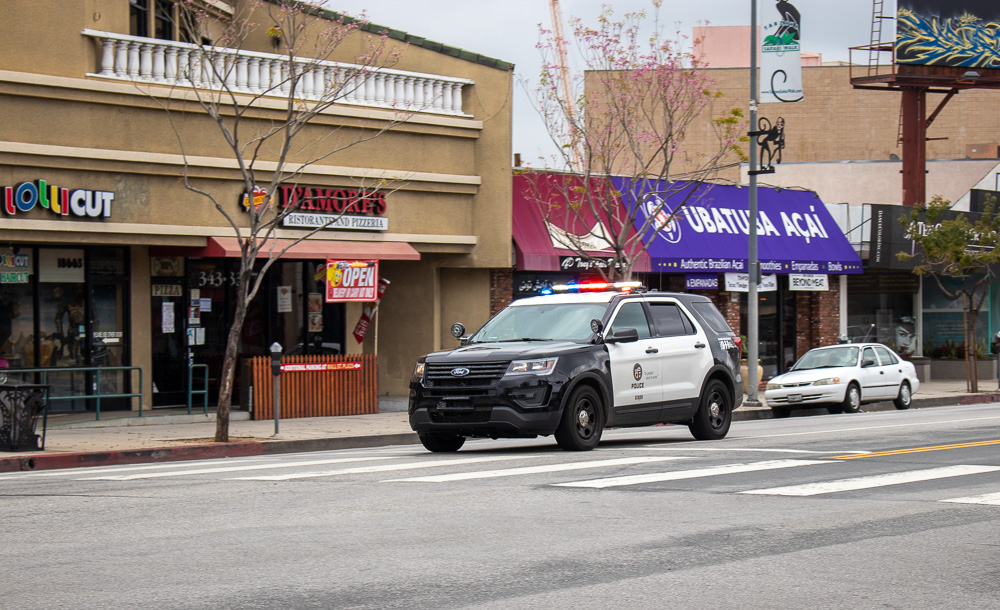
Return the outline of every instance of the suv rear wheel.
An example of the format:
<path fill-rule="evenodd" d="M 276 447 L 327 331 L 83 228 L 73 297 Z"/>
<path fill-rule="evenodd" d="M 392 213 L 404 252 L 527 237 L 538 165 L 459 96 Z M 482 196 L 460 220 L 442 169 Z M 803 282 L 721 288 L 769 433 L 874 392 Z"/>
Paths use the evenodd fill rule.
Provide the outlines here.
<path fill-rule="evenodd" d="M 724 438 L 728 433 L 732 419 L 732 401 L 723 383 L 716 379 L 712 379 L 707 385 L 701 400 L 701 405 L 689 427 L 690 432 L 698 440 L 718 440 Z"/>
<path fill-rule="evenodd" d="M 558 444 L 562 449 L 570 451 L 586 451 L 594 449 L 599 443 L 603 430 L 604 416 L 602 402 L 596 391 L 591 387 L 583 385 L 574 390 L 565 408 L 560 422 L 554 434 Z"/>

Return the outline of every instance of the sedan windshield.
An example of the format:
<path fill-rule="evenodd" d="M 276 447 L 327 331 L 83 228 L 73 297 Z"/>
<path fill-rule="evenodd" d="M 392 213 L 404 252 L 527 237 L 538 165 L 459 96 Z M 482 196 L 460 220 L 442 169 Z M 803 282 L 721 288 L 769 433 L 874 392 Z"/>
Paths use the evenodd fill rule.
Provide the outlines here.
<path fill-rule="evenodd" d="M 828 349 L 814 350 L 808 352 L 793 366 L 791 370 L 805 370 L 832 367 L 849 367 L 857 365 L 859 352 L 859 348 L 855 346 L 846 346 Z"/>
<path fill-rule="evenodd" d="M 589 321 L 596 318 L 600 320 L 607 308 L 607 303 L 564 303 L 560 304 L 538 304 L 508 307 L 492 319 L 469 339 L 471 343 L 502 341 L 539 340 L 559 340 L 586 341 L 592 334 Z"/>

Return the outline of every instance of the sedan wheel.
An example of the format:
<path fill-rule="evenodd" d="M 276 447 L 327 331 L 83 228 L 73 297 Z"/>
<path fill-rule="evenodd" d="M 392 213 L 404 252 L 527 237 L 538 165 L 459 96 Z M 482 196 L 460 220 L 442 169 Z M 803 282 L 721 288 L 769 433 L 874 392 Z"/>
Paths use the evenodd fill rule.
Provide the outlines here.
<path fill-rule="evenodd" d="M 858 413 L 861 409 L 861 396 L 860 389 L 857 384 L 852 382 L 848 387 L 845 396 L 844 402 L 842 403 L 843 411 L 847 413 Z"/>
<path fill-rule="evenodd" d="M 912 397 L 909 383 L 904 381 L 901 385 L 898 395 L 893 401 L 895 407 L 900 410 L 904 410 L 910 408 L 912 401 Z"/>

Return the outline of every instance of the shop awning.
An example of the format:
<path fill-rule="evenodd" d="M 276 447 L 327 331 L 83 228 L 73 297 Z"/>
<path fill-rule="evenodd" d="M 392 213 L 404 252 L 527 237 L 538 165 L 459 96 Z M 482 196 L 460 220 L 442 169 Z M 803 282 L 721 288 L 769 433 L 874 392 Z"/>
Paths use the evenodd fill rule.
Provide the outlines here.
<path fill-rule="evenodd" d="M 654 272 L 697 273 L 746 272 L 749 246 L 749 188 L 688 182 L 665 183 L 658 181 L 630 182 L 626 179 L 614 178 L 629 210 L 639 205 L 635 223 L 636 230 L 641 230 L 644 222 L 660 203 L 664 203 L 662 221 L 651 223 L 644 236 Z M 758 187 L 758 259 L 763 273 L 830 274 L 862 274 L 862 261 L 815 192 Z M 663 223 L 674 209 L 681 210 L 672 222 Z"/>
<path fill-rule="evenodd" d="M 344 241 L 303 240 L 292 245 L 282 258 L 295 259 L 368 259 L 393 260 L 420 260 L 420 254 L 406 242 L 366 242 Z M 149 252 L 155 256 L 220 257 L 238 257 L 242 254 L 239 241 L 236 237 L 210 237 L 205 248 L 151 247 Z M 278 239 L 273 242 L 274 252 L 279 252 L 293 240 Z"/>
<path fill-rule="evenodd" d="M 515 247 L 516 266 L 519 271 L 536 271 L 585 270 L 586 264 L 581 258 L 578 251 L 565 246 L 568 234 L 585 243 L 592 243 L 594 250 L 585 250 L 589 255 L 602 260 L 613 258 L 614 252 L 594 236 L 613 229 L 606 218 L 599 221 L 589 210 L 583 209 L 580 215 L 561 212 L 566 206 L 565 198 L 555 181 L 579 181 L 575 188 L 582 188 L 582 181 L 579 177 L 552 173 L 542 174 L 516 174 L 513 179 L 512 230 Z M 645 272 L 649 270 L 649 258 L 644 254 L 640 254 L 632 271 Z M 545 217 L 537 201 L 551 201 L 554 211 Z M 596 193 L 602 192 L 595 178 L 590 188 Z M 622 212 L 618 219 L 618 227 L 626 215 Z M 634 230 L 629 229 L 631 237 L 635 235 Z"/>

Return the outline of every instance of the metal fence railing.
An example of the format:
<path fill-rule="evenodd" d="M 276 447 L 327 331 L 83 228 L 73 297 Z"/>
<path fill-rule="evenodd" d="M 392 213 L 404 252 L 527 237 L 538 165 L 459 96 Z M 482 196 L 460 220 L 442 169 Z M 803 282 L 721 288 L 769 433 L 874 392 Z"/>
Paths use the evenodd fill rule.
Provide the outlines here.
<path fill-rule="evenodd" d="M 138 416 L 142 418 L 142 388 L 143 376 L 142 369 L 137 366 L 102 366 L 100 367 L 64 367 L 7 369 L 8 379 L 20 376 L 24 382 L 33 381 L 50 387 L 45 399 L 45 411 L 47 415 L 50 403 L 94 399 L 96 420 L 100 420 L 102 399 L 126 398 L 139 400 Z M 73 373 L 87 373 L 94 374 L 89 393 L 75 393 L 66 395 L 54 394 L 53 387 L 58 388 L 58 384 L 53 383 L 54 377 Z M 110 386 L 105 392 L 105 382 L 116 378 L 118 372 L 125 372 L 125 376 L 129 376 L 133 371 L 138 373 L 135 392 L 120 392 Z"/>
<path fill-rule="evenodd" d="M 209 376 L 209 369 L 207 364 L 189 364 L 188 369 L 187 398 L 187 406 L 188 414 L 192 414 L 193 395 L 198 394 L 202 395 L 203 409 L 204 413 L 208 414 L 208 398 Z M 203 382 L 202 389 L 194 390 L 194 370 L 197 369 L 204 372 L 201 381 Z"/>

